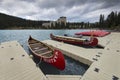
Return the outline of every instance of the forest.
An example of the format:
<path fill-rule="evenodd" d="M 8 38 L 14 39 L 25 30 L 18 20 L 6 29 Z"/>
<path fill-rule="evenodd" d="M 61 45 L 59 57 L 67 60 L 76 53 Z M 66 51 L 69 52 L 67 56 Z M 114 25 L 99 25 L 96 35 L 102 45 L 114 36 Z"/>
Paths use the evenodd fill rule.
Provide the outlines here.
<path fill-rule="evenodd" d="M 54 25 L 51 24 L 50 28 L 49 26 L 47 27 L 41 25 L 44 23 L 48 23 L 51 21 L 36 20 L 30 20 L 17 17 L 1 13 L 0 14 L 0 29 L 95 29 L 93 28 L 100 29 L 107 29 L 111 30 L 120 31 L 120 12 L 114 11 L 116 12 L 112 11 L 107 17 L 106 15 L 106 19 L 104 15 L 105 14 L 100 14 L 99 21 L 94 23 L 86 22 L 67 22 L 66 25 L 61 23 L 62 24 L 57 23 Z"/>
<path fill-rule="evenodd" d="M 106 17 L 108 18 L 104 19 L 104 14 L 101 14 L 100 17 L 99 22 L 97 27 L 104 29 L 105 27 L 106 29 L 119 30 L 120 32 L 120 12 L 116 12 L 118 11 L 114 12 L 113 11 Z"/>
<path fill-rule="evenodd" d="M 29 20 L 17 17 L 8 15 L 6 14 L 0 13 L 0 29 L 34 29 L 43 28 L 42 25 L 42 23 L 46 22 L 50 22 L 48 21 L 39 21 L 35 20 L 37 21 L 33 20 Z"/>

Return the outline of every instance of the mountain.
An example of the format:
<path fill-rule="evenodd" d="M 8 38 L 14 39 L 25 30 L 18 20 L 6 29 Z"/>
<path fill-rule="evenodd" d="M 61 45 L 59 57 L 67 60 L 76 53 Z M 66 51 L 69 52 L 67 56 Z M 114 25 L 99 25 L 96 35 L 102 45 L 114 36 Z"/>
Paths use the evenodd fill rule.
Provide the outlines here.
<path fill-rule="evenodd" d="M 41 21 L 33 20 L 29 20 L 17 17 L 9 15 L 2 13 L 0 13 L 0 29 L 15 29 L 13 28 L 18 29 L 23 29 L 34 28 L 32 29 L 39 28 L 45 28 L 43 27 L 42 27 L 42 23 L 46 22 L 50 22 L 48 21 Z"/>

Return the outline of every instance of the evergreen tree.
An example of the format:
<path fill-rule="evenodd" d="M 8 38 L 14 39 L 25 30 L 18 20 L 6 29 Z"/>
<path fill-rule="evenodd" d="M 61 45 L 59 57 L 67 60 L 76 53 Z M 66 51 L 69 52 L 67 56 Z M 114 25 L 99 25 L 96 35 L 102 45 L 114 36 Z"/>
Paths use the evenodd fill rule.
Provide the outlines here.
<path fill-rule="evenodd" d="M 118 25 L 120 25 L 120 11 L 118 14 Z"/>
<path fill-rule="evenodd" d="M 118 17 L 117 10 L 114 15 L 114 25 L 117 26 L 118 24 Z"/>
<path fill-rule="evenodd" d="M 84 28 L 84 22 L 81 22 L 81 28 Z"/>
<path fill-rule="evenodd" d="M 112 28 L 110 27 L 114 26 L 114 12 L 113 11 L 108 15 L 107 19 L 107 22 L 108 28 Z"/>
<path fill-rule="evenodd" d="M 104 26 L 104 15 L 101 14 L 100 17 L 99 24 L 99 28 L 103 28 Z"/>

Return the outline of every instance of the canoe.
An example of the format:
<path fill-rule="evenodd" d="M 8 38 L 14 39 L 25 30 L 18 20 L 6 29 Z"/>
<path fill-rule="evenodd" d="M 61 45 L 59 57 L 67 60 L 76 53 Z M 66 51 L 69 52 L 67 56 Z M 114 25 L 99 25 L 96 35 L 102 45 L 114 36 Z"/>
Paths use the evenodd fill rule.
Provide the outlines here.
<path fill-rule="evenodd" d="M 94 37 L 90 37 L 89 39 L 79 38 L 69 37 L 65 36 L 61 36 L 50 34 L 51 39 L 63 42 L 76 45 L 83 46 L 89 46 L 93 47 L 98 45 L 98 39 Z"/>
<path fill-rule="evenodd" d="M 57 68 L 61 70 L 64 70 L 65 66 L 65 60 L 63 54 L 61 53 L 62 52 L 56 49 L 54 49 L 46 44 L 33 38 L 30 36 L 28 40 L 28 46 L 31 51 L 36 57 L 40 58 L 40 60 L 41 60 L 52 65 Z"/>
<path fill-rule="evenodd" d="M 111 33 L 106 31 L 100 30 L 93 30 L 95 31 L 91 31 L 79 32 L 75 33 L 75 35 L 79 35 L 88 36 L 92 36 L 90 35 L 97 37 L 102 37 L 107 35 Z"/>

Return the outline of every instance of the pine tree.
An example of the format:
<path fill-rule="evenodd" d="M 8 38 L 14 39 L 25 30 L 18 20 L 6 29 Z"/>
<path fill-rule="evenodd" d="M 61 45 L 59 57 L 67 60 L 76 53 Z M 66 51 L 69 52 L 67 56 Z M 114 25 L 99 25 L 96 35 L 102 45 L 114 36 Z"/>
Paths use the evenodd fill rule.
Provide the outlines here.
<path fill-rule="evenodd" d="M 120 11 L 118 14 L 118 25 L 120 25 Z"/>
<path fill-rule="evenodd" d="M 101 14 L 100 17 L 99 24 L 99 28 L 103 28 L 104 26 L 104 15 Z"/>
<path fill-rule="evenodd" d="M 112 10 L 111 14 L 109 14 L 107 18 L 108 26 L 110 28 L 115 25 L 114 22 L 114 12 Z"/>

